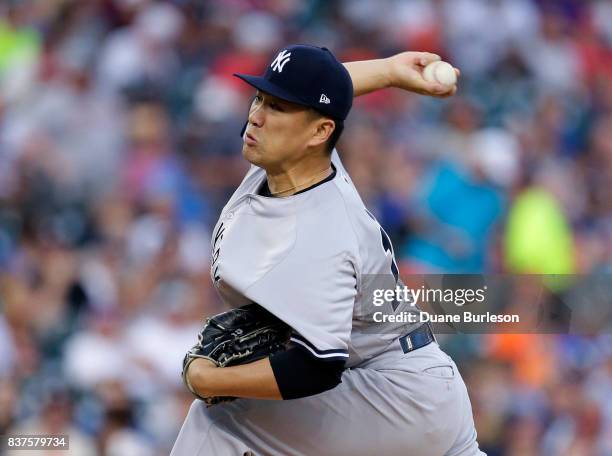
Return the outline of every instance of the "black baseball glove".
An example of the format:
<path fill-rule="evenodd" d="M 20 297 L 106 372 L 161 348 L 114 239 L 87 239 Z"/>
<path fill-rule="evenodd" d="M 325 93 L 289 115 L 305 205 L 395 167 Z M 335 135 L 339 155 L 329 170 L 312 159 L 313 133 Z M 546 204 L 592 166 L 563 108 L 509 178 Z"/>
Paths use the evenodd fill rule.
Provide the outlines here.
<path fill-rule="evenodd" d="M 219 367 L 224 367 L 249 363 L 266 357 L 272 354 L 285 349 L 291 333 L 291 328 L 262 307 L 254 303 L 227 311 L 206 319 L 205 325 L 198 335 L 198 343 L 188 351 L 184 358 L 183 363 L 182 377 L 188 389 L 197 397 L 201 399 L 209 406 L 237 399 L 233 397 L 202 397 L 196 393 L 187 380 L 187 371 L 192 361 L 197 358 L 204 358 L 210 360 Z"/>

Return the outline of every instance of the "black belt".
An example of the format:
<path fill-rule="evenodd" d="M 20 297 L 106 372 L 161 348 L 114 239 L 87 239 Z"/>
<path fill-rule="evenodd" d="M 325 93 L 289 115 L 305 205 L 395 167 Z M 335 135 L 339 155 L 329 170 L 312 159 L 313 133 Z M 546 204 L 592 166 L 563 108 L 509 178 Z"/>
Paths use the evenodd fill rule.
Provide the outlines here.
<path fill-rule="evenodd" d="M 425 323 L 409 333 L 403 336 L 399 337 L 399 342 L 404 353 L 408 353 L 412 351 L 423 347 L 436 340 L 429 323 Z"/>

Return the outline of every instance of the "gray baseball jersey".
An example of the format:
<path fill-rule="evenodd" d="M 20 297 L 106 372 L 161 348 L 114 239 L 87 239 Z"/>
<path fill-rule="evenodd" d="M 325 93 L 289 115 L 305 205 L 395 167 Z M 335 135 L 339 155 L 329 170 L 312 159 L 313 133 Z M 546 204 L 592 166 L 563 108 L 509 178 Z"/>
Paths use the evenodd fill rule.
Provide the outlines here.
<path fill-rule="evenodd" d="M 252 168 L 223 210 L 213 235 L 211 275 L 220 296 L 229 307 L 237 307 L 252 301 L 258 303 L 291 326 L 295 332 L 292 340 L 308 349 L 314 356 L 322 358 L 347 358 L 347 366 L 353 366 L 384 351 L 394 339 L 413 328 L 405 323 L 374 323 L 372 316 L 374 312 L 419 312 L 404 301 L 377 307 L 372 305 L 372 290 L 379 287 L 394 288 L 398 275 L 390 240 L 378 222 L 367 210 L 335 151 L 331 159 L 337 173 L 334 179 L 303 193 L 287 198 L 273 198 L 256 195 L 266 178 L 265 171 L 256 167 Z"/>
<path fill-rule="evenodd" d="M 415 455 L 479 455 L 467 391 L 454 363 L 435 343 L 406 354 L 401 349 L 398 338 L 419 324 L 373 322 L 373 313 L 419 312 L 408 301 L 402 301 L 373 306 L 372 290 L 394 288 L 399 278 L 390 241 L 383 229 L 365 207 L 335 150 L 331 158 L 337 174 L 333 179 L 302 193 L 285 198 L 271 198 L 257 195 L 267 176 L 263 170 L 253 166 L 223 210 L 213 233 L 211 277 L 223 301 L 232 308 L 256 301 L 294 329 L 292 341 L 301 345 L 318 358 L 345 358 L 347 362 L 340 386 L 320 394 L 290 401 L 272 401 L 245 399 L 207 409 L 200 400 L 194 402 L 173 449 L 173 455 L 241 455 L 250 451 L 255 454 L 336 455 L 410 454 Z"/>

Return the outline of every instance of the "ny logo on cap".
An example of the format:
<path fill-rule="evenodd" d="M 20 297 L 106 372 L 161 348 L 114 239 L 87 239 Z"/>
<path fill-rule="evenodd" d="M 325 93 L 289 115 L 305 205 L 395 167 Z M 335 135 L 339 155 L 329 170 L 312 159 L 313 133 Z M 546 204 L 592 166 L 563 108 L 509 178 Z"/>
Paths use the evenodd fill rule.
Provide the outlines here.
<path fill-rule="evenodd" d="M 291 53 L 286 51 L 285 49 L 278 54 L 274 60 L 271 65 L 273 71 L 277 71 L 281 73 L 285 64 L 290 60 L 289 56 L 290 58 Z"/>

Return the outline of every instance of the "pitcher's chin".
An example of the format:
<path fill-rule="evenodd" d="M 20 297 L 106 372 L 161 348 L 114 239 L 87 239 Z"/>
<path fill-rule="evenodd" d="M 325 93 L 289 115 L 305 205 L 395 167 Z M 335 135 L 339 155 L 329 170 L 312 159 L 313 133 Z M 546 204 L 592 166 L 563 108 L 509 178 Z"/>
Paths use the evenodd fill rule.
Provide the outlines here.
<path fill-rule="evenodd" d="M 252 164 L 256 166 L 261 166 L 262 160 L 262 154 L 258 147 L 249 145 L 245 142 L 242 148 L 242 154 L 244 158 Z"/>

